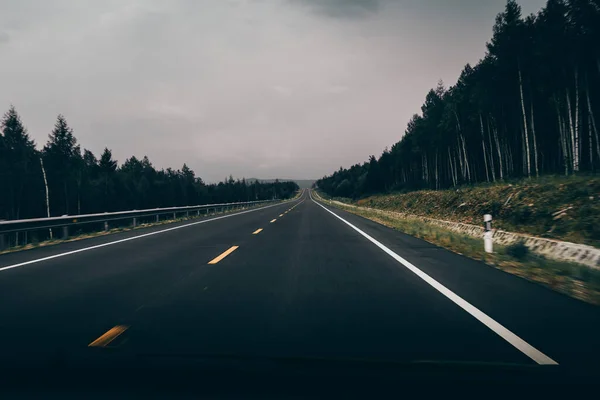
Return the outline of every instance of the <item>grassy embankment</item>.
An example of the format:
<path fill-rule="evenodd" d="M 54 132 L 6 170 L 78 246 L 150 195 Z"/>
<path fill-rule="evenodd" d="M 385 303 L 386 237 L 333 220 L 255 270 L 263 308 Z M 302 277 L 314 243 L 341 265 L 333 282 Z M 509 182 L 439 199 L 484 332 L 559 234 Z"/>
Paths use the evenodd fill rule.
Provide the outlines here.
<path fill-rule="evenodd" d="M 420 191 L 373 196 L 353 202 L 348 199 L 337 199 L 354 205 L 451 221 L 482 225 L 482 214 L 489 213 L 494 216 L 494 227 L 499 229 L 600 247 L 600 179 L 596 176 L 580 176 L 576 177 L 550 177 L 493 184 L 478 185 L 451 190 L 431 191 Z M 531 253 L 518 244 L 506 247 L 495 245 L 495 254 L 488 254 L 483 251 L 483 244 L 481 240 L 461 234 L 412 218 L 401 218 L 349 207 L 342 207 L 346 210 L 474 259 L 483 261 L 490 265 L 523 278 L 543 284 L 557 291 L 600 306 L 600 271 L 576 264 L 550 260 Z"/>

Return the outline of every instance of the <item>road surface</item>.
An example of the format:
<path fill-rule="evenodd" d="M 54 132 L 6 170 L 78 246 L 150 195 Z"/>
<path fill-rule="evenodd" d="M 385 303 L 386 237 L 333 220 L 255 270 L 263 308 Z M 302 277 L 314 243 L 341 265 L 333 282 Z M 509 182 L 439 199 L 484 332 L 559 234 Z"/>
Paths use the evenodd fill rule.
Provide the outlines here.
<path fill-rule="evenodd" d="M 118 368 L 164 364 L 176 366 L 187 361 L 208 358 L 246 360 L 357 360 L 383 366 L 387 362 L 409 365 L 438 364 L 484 366 L 513 365 L 537 368 L 568 368 L 595 374 L 600 354 L 600 309 L 348 213 L 318 204 L 306 189 L 298 200 L 225 216 L 143 229 L 0 256 L 0 348 L 4 367 L 25 371 L 34 368 Z"/>

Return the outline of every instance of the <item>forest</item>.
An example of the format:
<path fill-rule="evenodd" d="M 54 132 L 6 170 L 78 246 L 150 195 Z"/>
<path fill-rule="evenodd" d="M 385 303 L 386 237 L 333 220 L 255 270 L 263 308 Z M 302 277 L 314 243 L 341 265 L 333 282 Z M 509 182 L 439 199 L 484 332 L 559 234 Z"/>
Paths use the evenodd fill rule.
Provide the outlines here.
<path fill-rule="evenodd" d="M 184 163 L 181 169 L 174 170 L 170 168 L 157 170 L 146 156 L 141 159 L 132 156 L 119 165 L 107 147 L 99 158 L 87 149 L 82 150 L 64 116 L 59 115 L 43 149 L 37 150 L 36 145 L 29 135 L 15 107 L 11 107 L 2 117 L 0 133 L 0 220 L 22 219 L 36 217 L 69 215 L 151 208 L 272 199 L 287 199 L 299 189 L 295 182 L 248 182 L 230 177 L 217 184 L 206 184 Z"/>
<path fill-rule="evenodd" d="M 572 174 L 595 172 L 600 169 L 600 145 L 598 131 L 600 112 L 600 0 L 550 0 L 537 15 L 522 16 L 521 9 L 516 1 L 508 0 L 504 11 L 497 16 L 485 56 L 474 66 L 466 64 L 455 85 L 447 88 L 441 82 L 427 94 L 419 114 L 414 114 L 400 140 L 378 158 L 371 156 L 367 162 L 339 170 L 317 181 L 317 186 L 330 196 L 354 198 L 376 193 L 424 189 L 442 189 L 477 183 L 501 181 L 507 179 L 536 177 L 542 174 Z"/>

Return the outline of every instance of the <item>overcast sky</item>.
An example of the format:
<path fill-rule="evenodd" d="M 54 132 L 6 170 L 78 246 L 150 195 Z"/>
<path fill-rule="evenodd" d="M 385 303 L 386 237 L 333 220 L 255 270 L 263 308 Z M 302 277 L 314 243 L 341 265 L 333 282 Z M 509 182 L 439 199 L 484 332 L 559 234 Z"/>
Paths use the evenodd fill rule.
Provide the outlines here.
<path fill-rule="evenodd" d="M 475 63 L 485 54 L 485 42 L 490 39 L 495 16 L 504 9 L 504 0 L 0 0 L 0 107 L 5 110 L 14 103 L 39 148 L 43 146 L 59 112 L 65 115 L 81 145 L 99 155 L 106 145 L 121 164 L 129 155 L 148 156 L 157 168 L 180 167 L 185 162 L 206 181 L 218 181 L 228 176 L 270 178 L 317 178 L 376 155 L 400 139 L 412 114 L 418 112 L 428 90 L 441 79 L 448 85 L 454 84 L 465 63 Z M 524 14 L 538 12 L 546 0 L 521 0 Z"/>

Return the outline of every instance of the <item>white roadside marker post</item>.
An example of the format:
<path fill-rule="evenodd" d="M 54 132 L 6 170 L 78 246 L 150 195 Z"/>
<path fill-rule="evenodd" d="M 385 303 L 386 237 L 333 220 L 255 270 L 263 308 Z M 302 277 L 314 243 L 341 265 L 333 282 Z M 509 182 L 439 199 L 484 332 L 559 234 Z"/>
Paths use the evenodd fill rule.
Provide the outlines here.
<path fill-rule="evenodd" d="M 484 217 L 485 230 L 484 237 L 484 249 L 486 253 L 493 253 L 493 242 L 492 238 L 493 234 L 492 229 L 492 216 L 489 214 L 485 214 Z"/>

